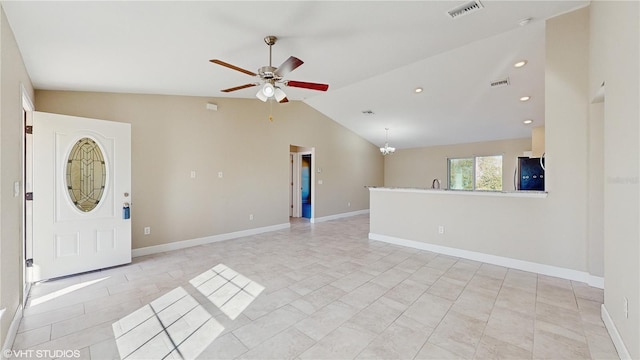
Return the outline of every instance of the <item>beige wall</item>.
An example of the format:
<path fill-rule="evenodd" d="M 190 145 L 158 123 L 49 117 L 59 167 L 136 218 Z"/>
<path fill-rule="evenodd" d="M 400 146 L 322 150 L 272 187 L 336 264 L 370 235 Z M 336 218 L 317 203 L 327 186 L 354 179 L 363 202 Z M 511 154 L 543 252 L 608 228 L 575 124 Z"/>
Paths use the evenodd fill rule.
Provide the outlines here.
<path fill-rule="evenodd" d="M 291 144 L 315 148 L 315 167 L 322 167 L 322 173 L 316 174 L 315 218 L 370 208 L 366 185 L 381 185 L 383 181 L 383 159 L 376 147 L 298 100 L 272 107 L 273 122 L 269 121 L 271 105 L 249 99 L 214 99 L 219 111 L 206 110 L 205 105 L 210 98 L 171 96 L 51 91 L 36 91 L 36 110 L 132 123 L 132 205 L 133 247 L 138 248 L 268 226 L 289 223 L 289 153 Z M 151 226 L 151 235 L 142 235 L 145 226 Z M 196 171 L 196 179 L 189 178 L 191 170 Z M 218 172 L 223 172 L 223 178 L 218 178 Z M 254 214 L 254 220 L 249 220 L 249 214 Z"/>
<path fill-rule="evenodd" d="M 447 169 L 447 159 L 455 157 L 499 155 L 503 155 L 503 190 L 508 191 L 514 190 L 513 180 L 517 157 L 522 156 L 524 151 L 531 151 L 531 138 L 518 139 L 438 146 L 398 150 L 393 154 L 385 157 L 385 177 L 384 182 L 386 187 L 403 187 L 430 188 L 434 178 L 440 179 L 442 189 L 448 188 Z"/>
<path fill-rule="evenodd" d="M 22 58 L 3 10 L 0 15 L 0 142 L 1 146 L 0 155 L 0 288 L 0 308 L 6 308 L 0 327 L 0 345 L 4 344 L 10 324 L 22 299 L 22 203 L 21 196 L 13 197 L 14 181 L 22 182 L 22 153 L 21 149 L 22 137 L 22 95 L 21 84 L 33 100 L 33 89 Z"/>
<path fill-rule="evenodd" d="M 532 157 L 541 157 L 545 152 L 545 128 L 546 127 L 542 126 L 532 128 Z"/>
<path fill-rule="evenodd" d="M 591 97 L 605 81 L 605 96 L 603 116 L 596 113 L 595 117 L 602 116 L 604 136 L 604 240 L 605 306 L 633 359 L 640 359 L 640 196 L 639 187 L 640 165 L 640 108 L 639 103 L 640 55 L 640 4 L 635 1 L 615 1 L 607 2 L 595 1 L 591 3 L 590 33 L 591 39 L 589 93 Z M 629 302 L 629 318 L 624 317 L 623 300 L 626 296 Z"/>

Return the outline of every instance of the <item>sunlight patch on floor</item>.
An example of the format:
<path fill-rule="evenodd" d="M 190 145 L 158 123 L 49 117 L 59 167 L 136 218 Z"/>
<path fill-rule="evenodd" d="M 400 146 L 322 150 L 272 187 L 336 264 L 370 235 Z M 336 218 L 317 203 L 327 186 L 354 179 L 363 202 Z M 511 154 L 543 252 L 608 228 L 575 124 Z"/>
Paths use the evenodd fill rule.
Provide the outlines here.
<path fill-rule="evenodd" d="M 220 264 L 193 278 L 190 282 L 196 289 L 206 297 L 232 320 L 236 319 L 255 299 L 264 290 L 263 286 L 240 274 L 223 264 Z"/>
<path fill-rule="evenodd" d="M 43 295 L 32 299 L 30 303 L 30 307 L 34 307 L 67 294 L 102 281 L 107 279 L 110 277 L 104 277 L 104 278 L 88 281 L 78 284 L 72 285 L 56 291 L 49 294 Z"/>
<path fill-rule="evenodd" d="M 139 359 L 164 358 L 191 359 L 195 358 L 214 340 L 222 333 L 224 327 L 219 323 L 191 296 L 182 287 L 178 287 L 113 324 L 112 326 L 121 359 Z"/>

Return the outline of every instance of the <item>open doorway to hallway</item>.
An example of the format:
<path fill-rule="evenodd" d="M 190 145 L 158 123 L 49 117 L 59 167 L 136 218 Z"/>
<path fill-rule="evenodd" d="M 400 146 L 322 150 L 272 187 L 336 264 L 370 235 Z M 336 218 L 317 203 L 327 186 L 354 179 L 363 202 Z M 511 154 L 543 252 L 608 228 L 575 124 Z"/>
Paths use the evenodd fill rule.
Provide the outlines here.
<path fill-rule="evenodd" d="M 315 193 L 314 188 L 314 173 L 313 169 L 314 155 L 314 148 L 294 145 L 290 145 L 290 194 L 289 198 L 290 202 L 290 218 L 304 218 L 312 221 L 314 214 Z"/>

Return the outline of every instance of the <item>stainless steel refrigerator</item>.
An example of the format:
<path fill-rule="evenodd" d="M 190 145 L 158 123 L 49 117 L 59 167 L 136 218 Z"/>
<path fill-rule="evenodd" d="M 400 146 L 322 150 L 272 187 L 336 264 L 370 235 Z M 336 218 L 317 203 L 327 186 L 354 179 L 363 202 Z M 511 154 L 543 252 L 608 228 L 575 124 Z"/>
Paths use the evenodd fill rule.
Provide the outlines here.
<path fill-rule="evenodd" d="M 516 173 L 516 190 L 523 191 L 545 191 L 545 180 L 544 157 L 540 158 L 518 157 Z"/>

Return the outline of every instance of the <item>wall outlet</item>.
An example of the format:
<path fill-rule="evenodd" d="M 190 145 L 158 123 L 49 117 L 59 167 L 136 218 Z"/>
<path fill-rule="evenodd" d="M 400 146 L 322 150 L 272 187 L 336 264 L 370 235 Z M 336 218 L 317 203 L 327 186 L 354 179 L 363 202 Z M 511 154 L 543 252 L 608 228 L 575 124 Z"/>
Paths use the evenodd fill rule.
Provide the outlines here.
<path fill-rule="evenodd" d="M 625 296 L 624 298 L 623 309 L 626 320 L 627 319 L 629 318 L 628 309 L 628 300 Z"/>
<path fill-rule="evenodd" d="M 223 172 L 221 171 L 219 172 L 218 173 L 218 178 L 223 178 Z"/>
<path fill-rule="evenodd" d="M 444 234 L 445 231 L 444 226 L 440 225 L 439 227 L 438 225 L 438 234 Z"/>
<path fill-rule="evenodd" d="M 191 171 L 190 173 L 190 177 L 191 179 L 195 179 L 196 177 L 196 171 Z"/>
<path fill-rule="evenodd" d="M 249 220 L 253 220 L 254 219 L 254 215 L 252 214 L 249 215 Z"/>
<path fill-rule="evenodd" d="M 351 203 L 349 201 L 348 203 L 348 207 L 351 207 Z"/>
<path fill-rule="evenodd" d="M 149 235 L 151 232 L 151 228 L 149 227 L 144 227 L 144 235 Z"/>

